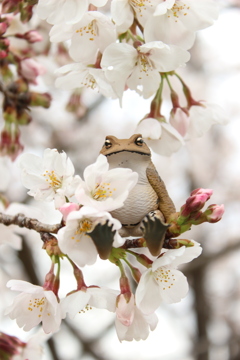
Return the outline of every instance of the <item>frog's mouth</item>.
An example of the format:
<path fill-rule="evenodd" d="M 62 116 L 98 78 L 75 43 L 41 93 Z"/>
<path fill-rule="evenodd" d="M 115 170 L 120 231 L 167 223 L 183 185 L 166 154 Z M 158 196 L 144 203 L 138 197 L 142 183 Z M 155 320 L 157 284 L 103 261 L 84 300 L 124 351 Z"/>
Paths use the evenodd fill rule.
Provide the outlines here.
<path fill-rule="evenodd" d="M 135 153 L 141 155 L 149 156 L 149 157 L 152 155 L 144 152 L 132 150 L 118 150 L 120 151 L 116 151 L 109 154 L 107 154 L 104 156 L 111 157 L 109 156 L 124 152 L 131 153 Z"/>
<path fill-rule="evenodd" d="M 110 168 L 119 167 L 123 167 L 127 168 L 136 169 L 133 171 L 138 171 L 138 168 L 143 166 L 145 167 L 148 165 L 151 158 L 150 154 L 147 154 L 143 152 L 124 150 L 120 150 L 107 155 L 108 163 L 109 161 Z"/>

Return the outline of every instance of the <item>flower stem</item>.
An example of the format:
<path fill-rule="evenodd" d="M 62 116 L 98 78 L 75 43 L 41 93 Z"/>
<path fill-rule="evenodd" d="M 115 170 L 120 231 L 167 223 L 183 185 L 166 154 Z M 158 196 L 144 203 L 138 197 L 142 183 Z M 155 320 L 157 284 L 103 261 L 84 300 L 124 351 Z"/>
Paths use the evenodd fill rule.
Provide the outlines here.
<path fill-rule="evenodd" d="M 200 102 L 193 99 L 191 92 L 189 88 L 182 79 L 177 73 L 174 73 L 174 75 L 178 78 L 182 85 L 183 91 L 184 94 L 187 101 L 188 106 L 189 110 L 193 105 L 202 106 L 202 104 Z"/>
<path fill-rule="evenodd" d="M 170 90 L 172 91 L 170 92 L 174 91 L 174 90 L 169 79 L 167 74 L 165 74 L 163 75 L 167 82 Z"/>
<path fill-rule="evenodd" d="M 150 112 L 147 116 L 147 117 L 151 117 L 161 121 L 165 121 L 163 114 L 162 116 L 160 110 L 161 110 L 162 100 L 162 94 L 164 82 L 165 75 L 160 74 L 161 76 L 161 81 L 158 89 L 154 98 L 151 103 L 150 108 Z"/>
<path fill-rule="evenodd" d="M 87 287 L 84 281 L 83 274 L 82 272 L 76 265 L 68 256 L 67 254 L 66 257 L 72 266 L 73 267 L 73 271 L 77 284 L 77 290 L 81 290 L 82 287 Z"/>
<path fill-rule="evenodd" d="M 146 255 L 142 254 L 139 254 L 134 252 L 130 250 L 126 250 L 126 252 L 130 253 L 131 255 L 135 256 L 136 260 L 143 265 L 148 268 L 152 266 L 151 265 L 153 261 L 149 259 Z"/>
<path fill-rule="evenodd" d="M 139 283 L 141 277 L 141 273 L 139 269 L 135 267 L 125 258 L 123 259 L 125 262 L 129 267 L 131 271 L 133 277 L 136 282 Z"/>

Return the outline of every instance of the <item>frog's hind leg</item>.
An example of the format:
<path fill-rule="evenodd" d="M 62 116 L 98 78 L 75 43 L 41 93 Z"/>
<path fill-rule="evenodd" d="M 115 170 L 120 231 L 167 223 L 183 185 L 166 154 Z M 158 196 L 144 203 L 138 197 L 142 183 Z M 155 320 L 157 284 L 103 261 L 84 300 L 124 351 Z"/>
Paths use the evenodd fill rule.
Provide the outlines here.
<path fill-rule="evenodd" d="M 142 235 L 146 241 L 149 250 L 153 256 L 158 256 L 160 252 L 163 245 L 163 243 L 165 239 L 165 235 L 169 225 L 164 222 L 164 217 L 161 211 L 159 210 L 154 210 L 156 211 L 152 211 L 147 215 L 143 219 L 140 224 L 140 228 L 142 231 L 143 235 Z"/>

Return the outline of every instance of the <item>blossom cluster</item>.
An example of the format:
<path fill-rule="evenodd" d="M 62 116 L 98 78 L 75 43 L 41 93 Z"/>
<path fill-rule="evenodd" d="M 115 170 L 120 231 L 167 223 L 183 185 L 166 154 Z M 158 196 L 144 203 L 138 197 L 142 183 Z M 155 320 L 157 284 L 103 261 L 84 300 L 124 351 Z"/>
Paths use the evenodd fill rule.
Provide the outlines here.
<path fill-rule="evenodd" d="M 224 124 L 228 121 L 221 108 L 214 104 L 194 100 L 190 90 L 176 71 L 187 63 L 190 58 L 189 49 L 193 46 L 197 32 L 213 24 L 218 16 L 218 4 L 211 0 L 164 0 L 135 1 L 131 0 L 93 1 L 62 1 L 56 9 L 54 0 L 47 2 L 39 0 L 36 11 L 40 19 L 44 19 L 53 26 L 50 31 L 50 41 L 55 43 L 67 40 L 69 45 L 68 52 L 73 62 L 65 65 L 57 70 L 56 86 L 63 89 L 89 88 L 96 89 L 105 97 L 118 98 L 122 104 L 123 93 L 127 89 L 131 89 L 146 99 L 153 97 L 149 112 L 140 120 L 135 133 L 141 133 L 154 151 L 167 156 L 178 150 L 189 139 L 203 135 L 214 124 Z M 170 93 L 170 99 L 172 103 L 172 108 L 168 117 L 162 115 L 161 110 L 163 99 L 163 89 L 167 86 Z M 180 97 L 171 82 L 170 77 L 176 77 L 182 84 L 185 103 L 180 105 Z"/>
<path fill-rule="evenodd" d="M 112 216 L 111 212 L 122 207 L 138 180 L 138 173 L 126 168 L 110 168 L 106 156 L 100 154 L 95 163 L 86 168 L 82 178 L 74 174 L 73 164 L 64 152 L 58 153 L 56 149 L 46 149 L 42 158 L 31 154 L 22 155 L 19 162 L 23 185 L 29 189 L 29 194 L 39 201 L 54 201 L 56 210 L 62 213 L 62 225 L 56 236 L 49 234 L 44 244 L 44 248 L 51 259 L 51 267 L 45 278 L 43 286 L 34 285 L 21 280 L 10 280 L 7 284 L 12 290 L 20 292 L 5 312 L 12 319 L 16 319 L 18 326 L 28 331 L 42 322 L 43 332 L 50 334 L 59 330 L 62 320 L 67 316 L 74 318 L 83 311 L 93 308 L 105 309 L 116 314 L 116 331 L 120 341 L 128 341 L 146 339 L 150 331 L 156 328 L 158 321 L 156 311 L 161 304 L 170 304 L 178 302 L 188 293 L 188 282 L 182 272 L 177 269 L 179 265 L 190 262 L 202 253 L 201 245 L 193 240 L 175 239 L 194 223 L 193 219 L 199 219 L 199 213 L 213 192 L 208 189 L 196 189 L 178 213 L 172 215 L 167 240 L 157 256 L 151 256 L 144 242 L 139 241 L 137 246 L 125 246 L 126 239 L 120 236 L 119 231 L 122 225 L 119 220 Z M 94 285 L 86 285 L 81 267 L 95 263 L 98 256 L 103 260 L 108 260 L 120 269 L 120 290 L 105 288 Z M 59 298 L 60 274 L 60 262 L 66 258 L 72 266 L 77 287 L 63 298 Z M 222 206 L 212 205 L 203 213 L 205 217 L 200 223 L 204 221 L 212 222 L 220 220 L 224 210 Z M 124 263 L 128 266 L 137 285 L 135 294 L 131 288 L 129 278 L 125 271 Z M 127 258 L 130 253 L 141 266 L 137 267 Z M 141 247 L 141 253 L 129 249 L 132 247 Z"/>
<path fill-rule="evenodd" d="M 219 10 L 217 2 L 213 0 L 140 0 L 92 0 L 34 1 L 29 4 L 22 0 L 12 0 L 11 2 L 3 1 L 0 25 L 0 56 L 3 62 L 1 73 L 2 82 L 0 89 L 4 98 L 3 107 L 4 127 L 1 134 L 0 154 L 10 156 L 13 161 L 24 150 L 20 138 L 20 125 L 27 125 L 31 120 L 28 107 L 35 106 L 49 107 L 51 98 L 49 94 L 32 92 L 30 89 L 47 70 L 38 58 L 40 54 L 51 55 L 51 49 L 57 44 L 59 50 L 55 57 L 60 59 L 57 64 L 65 65 L 56 70 L 56 88 L 73 91 L 68 107 L 76 112 L 76 106 L 71 103 L 79 103 L 79 90 L 89 88 L 97 91 L 104 96 L 122 101 L 124 92 L 128 89 L 135 91 L 145 99 L 152 98 L 149 112 L 144 115 L 137 126 L 136 133 L 140 132 L 154 151 L 167 156 L 180 149 L 189 139 L 203 135 L 214 124 L 225 124 L 227 120 L 222 109 L 217 105 L 194 99 L 189 88 L 178 73 L 178 69 L 185 66 L 191 57 L 189 51 L 193 45 L 198 31 L 212 25 L 217 18 Z M 170 94 L 171 110 L 166 116 L 162 114 L 163 95 L 165 87 Z M 183 90 L 180 95 L 175 88 L 175 83 L 170 79 L 179 79 Z M 47 22 L 51 28 L 49 32 L 43 31 L 42 20 Z M 38 48 L 35 43 L 43 43 Z M 35 20 L 30 24 L 32 16 Z"/>

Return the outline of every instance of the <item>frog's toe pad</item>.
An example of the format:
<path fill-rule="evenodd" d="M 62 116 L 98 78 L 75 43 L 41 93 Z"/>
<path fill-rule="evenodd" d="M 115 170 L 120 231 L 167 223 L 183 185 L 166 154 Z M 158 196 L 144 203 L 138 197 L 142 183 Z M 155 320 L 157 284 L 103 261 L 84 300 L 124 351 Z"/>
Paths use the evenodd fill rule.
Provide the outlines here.
<path fill-rule="evenodd" d="M 147 220 L 149 216 L 152 220 L 157 219 L 158 219 L 163 223 L 165 223 L 165 219 L 161 211 L 159 210 L 155 210 L 151 211 L 147 214 L 143 220 L 147 219 L 145 220 L 147 221 L 149 220 Z"/>
<path fill-rule="evenodd" d="M 143 236 L 146 241 L 149 250 L 153 256 L 158 256 L 160 252 L 165 238 L 165 234 L 169 226 L 169 225 L 164 223 L 159 215 L 160 212 L 157 209 L 157 217 L 154 211 L 150 212 L 142 221 L 141 228 L 143 232 Z"/>

